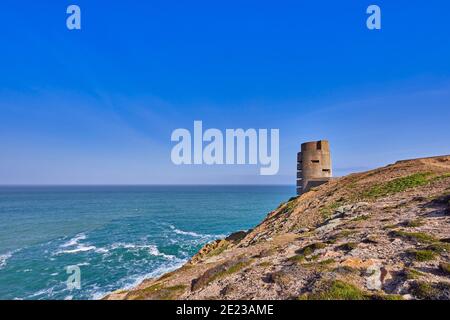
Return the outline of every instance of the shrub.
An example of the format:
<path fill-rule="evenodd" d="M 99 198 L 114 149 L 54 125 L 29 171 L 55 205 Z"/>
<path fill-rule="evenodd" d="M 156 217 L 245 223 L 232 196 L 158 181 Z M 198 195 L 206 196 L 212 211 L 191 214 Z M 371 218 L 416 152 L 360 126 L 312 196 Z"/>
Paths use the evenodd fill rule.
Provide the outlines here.
<path fill-rule="evenodd" d="M 414 220 L 410 220 L 405 223 L 405 226 L 410 228 L 414 228 L 419 227 L 423 225 L 424 225 L 424 223 L 422 219 L 416 219 Z"/>
<path fill-rule="evenodd" d="M 415 241 L 427 243 L 425 242 L 437 242 L 439 241 L 432 236 L 428 234 L 421 232 L 407 232 L 399 230 L 395 230 L 390 233 L 391 236 L 404 238 Z"/>
<path fill-rule="evenodd" d="M 323 284 L 322 290 L 314 293 L 306 294 L 299 297 L 300 300 L 367 300 L 368 296 L 365 292 L 353 285 L 339 280 L 335 280 L 333 281 L 328 281 Z"/>
<path fill-rule="evenodd" d="M 358 246 L 358 244 L 353 242 L 348 242 L 350 243 L 346 243 L 341 245 L 337 247 L 337 249 L 345 251 L 350 251 L 354 249 Z"/>
<path fill-rule="evenodd" d="M 437 254 L 433 251 L 429 250 L 412 250 L 408 252 L 413 258 L 415 260 L 421 262 L 430 261 L 435 259 L 436 255 Z"/>

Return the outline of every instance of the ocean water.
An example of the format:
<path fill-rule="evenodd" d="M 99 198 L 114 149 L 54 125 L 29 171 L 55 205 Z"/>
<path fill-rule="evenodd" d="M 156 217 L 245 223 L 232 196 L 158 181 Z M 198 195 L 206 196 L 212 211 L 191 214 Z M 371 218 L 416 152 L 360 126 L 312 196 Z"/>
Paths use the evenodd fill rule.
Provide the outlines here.
<path fill-rule="evenodd" d="M 296 188 L 283 186 L 178 186 L 78 187 L 0 187 L 0 299 L 99 299 L 107 293 L 118 289 L 131 287 L 148 277 L 156 276 L 182 265 L 205 243 L 235 231 L 249 229 L 261 221 L 267 213 L 294 194 Z M 81 273 L 81 289 L 71 289 L 67 287 L 67 266 L 79 266 Z"/>

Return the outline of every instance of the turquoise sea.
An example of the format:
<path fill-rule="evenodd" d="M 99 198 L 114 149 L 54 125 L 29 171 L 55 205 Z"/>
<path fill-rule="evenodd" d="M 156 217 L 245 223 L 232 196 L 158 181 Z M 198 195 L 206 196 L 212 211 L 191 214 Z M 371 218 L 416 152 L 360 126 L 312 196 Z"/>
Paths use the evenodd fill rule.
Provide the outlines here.
<path fill-rule="evenodd" d="M 0 187 L 0 299 L 98 299 L 111 291 L 136 285 L 145 278 L 156 276 L 182 265 L 205 243 L 235 231 L 249 229 L 258 223 L 272 210 L 295 193 L 295 187 L 281 186 L 145 186 L 60 187 Z M 79 266 L 81 273 L 81 288 L 69 290 L 66 283 L 68 276 L 66 270 L 67 266 Z"/>

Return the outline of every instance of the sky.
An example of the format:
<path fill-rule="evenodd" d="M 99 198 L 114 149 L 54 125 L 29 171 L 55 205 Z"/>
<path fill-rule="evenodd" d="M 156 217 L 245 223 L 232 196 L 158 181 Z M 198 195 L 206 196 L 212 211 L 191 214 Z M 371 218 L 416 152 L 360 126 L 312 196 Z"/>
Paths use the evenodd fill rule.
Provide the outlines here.
<path fill-rule="evenodd" d="M 302 142 L 327 138 L 331 145 L 334 174 L 338 176 L 386 165 L 402 159 L 450 154 L 450 2 L 445 0 L 411 1 L 402 0 L 266 1 L 170 1 L 44 0 L 34 1 L 2 0 L 0 14 L 0 184 L 295 184 L 296 154 Z M 280 129 L 280 172 L 274 176 L 261 176 L 256 165 L 200 166 L 175 166 L 169 157 L 174 144 L 170 139 L 172 131 L 178 128 L 193 129 L 194 120 L 202 120 L 204 128 L 253 128 Z M 366 9 L 373 3 L 381 7 L 382 30 L 368 30 Z M 74 3 L 81 8 L 82 30 L 68 30 L 66 8 Z"/>

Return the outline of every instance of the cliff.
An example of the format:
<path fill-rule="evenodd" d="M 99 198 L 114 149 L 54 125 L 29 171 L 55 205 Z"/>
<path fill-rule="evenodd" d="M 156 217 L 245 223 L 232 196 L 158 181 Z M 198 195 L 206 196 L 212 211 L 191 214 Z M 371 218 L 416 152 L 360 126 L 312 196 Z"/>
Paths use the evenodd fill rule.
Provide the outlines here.
<path fill-rule="evenodd" d="M 184 266 L 157 279 L 148 279 L 132 290 L 112 293 L 105 299 L 450 299 L 450 155 L 431 158 L 402 161 L 385 167 L 336 179 L 282 204 L 251 231 L 236 233 L 227 238 L 208 244 Z"/>

